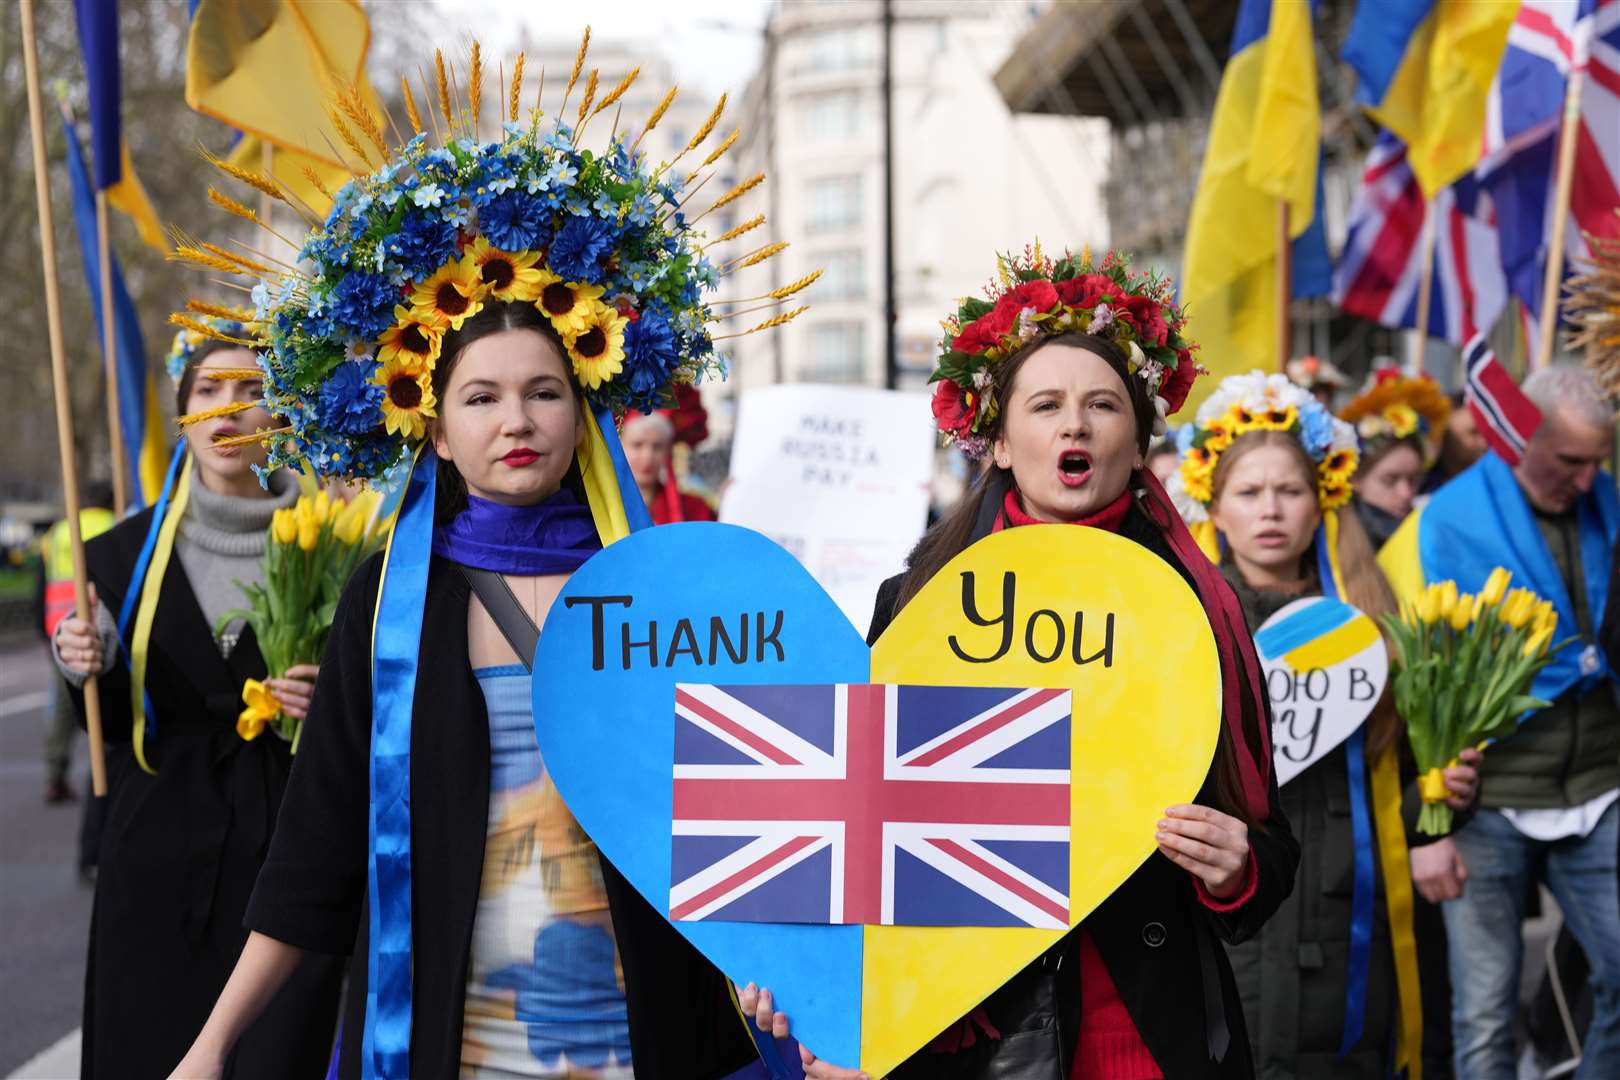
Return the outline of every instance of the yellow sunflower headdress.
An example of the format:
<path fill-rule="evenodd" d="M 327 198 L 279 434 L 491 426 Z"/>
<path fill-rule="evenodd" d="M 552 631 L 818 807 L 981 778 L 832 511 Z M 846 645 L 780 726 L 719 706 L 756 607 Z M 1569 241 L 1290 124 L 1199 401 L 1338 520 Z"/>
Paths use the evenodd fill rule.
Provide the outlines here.
<path fill-rule="evenodd" d="M 1334 417 L 1314 396 L 1282 375 L 1253 372 L 1224 379 L 1198 409 L 1193 423 L 1182 428 L 1177 441 L 1183 460 L 1167 491 L 1196 536 L 1200 525 L 1209 521 L 1207 507 L 1213 500 L 1213 476 L 1222 454 L 1241 436 L 1252 431 L 1272 430 L 1285 432 L 1296 437 L 1317 469 L 1318 502 L 1324 511 L 1337 509 L 1351 499 L 1351 481 L 1359 461 L 1356 432 L 1349 424 Z"/>
<path fill-rule="evenodd" d="M 1451 412 L 1451 402 L 1428 374 L 1410 376 L 1397 367 L 1381 367 L 1372 372 L 1364 389 L 1339 414 L 1341 419 L 1355 425 L 1363 458 L 1370 459 L 1392 442 L 1419 436 L 1425 467 L 1433 464 Z"/>

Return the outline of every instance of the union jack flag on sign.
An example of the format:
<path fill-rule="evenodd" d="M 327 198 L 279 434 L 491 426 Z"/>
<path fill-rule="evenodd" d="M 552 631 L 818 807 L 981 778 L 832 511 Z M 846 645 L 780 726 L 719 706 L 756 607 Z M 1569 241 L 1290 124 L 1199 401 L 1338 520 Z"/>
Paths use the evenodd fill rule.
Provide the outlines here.
<path fill-rule="evenodd" d="M 752 922 L 1066 928 L 1069 921 L 1071 696 L 1069 691 L 843 684 L 751 686 L 677 685 L 670 919 Z"/>

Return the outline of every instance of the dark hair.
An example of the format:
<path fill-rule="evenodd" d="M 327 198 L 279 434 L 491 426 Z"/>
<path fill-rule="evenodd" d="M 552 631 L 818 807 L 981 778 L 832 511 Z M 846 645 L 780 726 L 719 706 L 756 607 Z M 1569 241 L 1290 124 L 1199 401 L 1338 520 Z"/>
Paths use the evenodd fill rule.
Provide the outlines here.
<path fill-rule="evenodd" d="M 216 352 L 232 349 L 243 349 L 251 352 L 244 346 L 215 339 L 207 339 L 195 347 L 187 359 L 176 389 L 176 415 L 183 415 L 189 412 L 188 401 L 196 381 L 198 368 L 205 360 Z"/>
<path fill-rule="evenodd" d="M 1015 486 L 1010 472 L 990 462 L 957 505 L 926 533 L 910 554 L 907 570 L 898 592 L 896 610 L 903 606 L 944 566 L 971 543 L 988 492 L 999 494 Z M 992 392 L 1000 407 L 983 434 L 991 444 L 1001 433 L 1008 411 L 1007 406 L 1016 377 L 1028 359 L 1045 346 L 1059 344 L 1080 347 L 1102 358 L 1124 383 L 1136 425 L 1137 451 L 1146 454 L 1156 414 L 1145 384 L 1131 375 L 1125 354 L 1111 340 L 1093 335 L 1071 332 L 1033 341 L 994 367 Z"/>
<path fill-rule="evenodd" d="M 1144 458 L 1144 464 L 1163 456 L 1179 456 L 1180 451 L 1174 441 L 1167 439 L 1148 450 Z"/>
<path fill-rule="evenodd" d="M 1428 468 L 1428 447 L 1422 434 L 1415 432 L 1403 437 L 1378 437 L 1362 443 L 1360 458 L 1355 478 L 1359 479 L 1363 477 L 1383 459 L 1398 447 L 1407 446 L 1416 452 L 1421 468 Z"/>
<path fill-rule="evenodd" d="M 484 337 L 510 330 L 532 330 L 552 344 L 562 358 L 569 388 L 577 407 L 583 415 L 583 396 L 568 362 L 565 345 L 545 313 L 532 303 L 512 302 L 491 302 L 445 335 L 431 381 L 432 389 L 442 415 L 447 388 L 454 369 L 467 347 Z M 435 523 L 441 525 L 448 523 L 467 506 L 467 487 L 455 464 L 440 458 L 438 462 L 436 478 Z M 586 496 L 577 461 L 570 465 L 562 483 L 584 502 Z M 437 421 L 430 421 L 430 435 Z"/>

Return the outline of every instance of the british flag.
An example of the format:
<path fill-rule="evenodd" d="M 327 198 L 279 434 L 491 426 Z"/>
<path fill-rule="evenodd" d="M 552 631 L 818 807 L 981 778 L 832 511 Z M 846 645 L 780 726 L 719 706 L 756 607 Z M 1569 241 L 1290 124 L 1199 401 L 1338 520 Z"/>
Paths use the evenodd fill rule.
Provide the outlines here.
<path fill-rule="evenodd" d="M 1069 922 L 1071 696 L 1069 691 L 848 684 L 744 686 L 678 684 L 676 691 L 670 919 L 848 924 L 1067 927 Z"/>
<path fill-rule="evenodd" d="M 1392 328 L 1415 328 L 1425 245 L 1425 200 L 1408 160 L 1406 146 L 1396 137 L 1383 131 L 1369 154 L 1359 191 L 1350 211 L 1347 239 L 1333 276 L 1335 301 L 1347 312 Z M 1500 264 L 1495 217 L 1490 198 L 1473 177 L 1467 177 L 1437 194 L 1433 204 L 1432 247 L 1432 281 L 1427 333 L 1461 346 L 1479 327 L 1491 327 L 1506 304 L 1506 282 Z"/>
<path fill-rule="evenodd" d="M 1497 214 L 1501 260 L 1511 293 L 1523 302 L 1532 334 L 1540 313 L 1554 195 L 1558 135 L 1570 76 L 1583 79 L 1564 258 L 1579 260 L 1589 254 L 1582 230 L 1601 236 L 1620 236 L 1620 223 L 1611 210 L 1620 203 L 1620 0 L 1522 0 L 1488 103 L 1482 160 L 1474 173 L 1489 190 Z"/>

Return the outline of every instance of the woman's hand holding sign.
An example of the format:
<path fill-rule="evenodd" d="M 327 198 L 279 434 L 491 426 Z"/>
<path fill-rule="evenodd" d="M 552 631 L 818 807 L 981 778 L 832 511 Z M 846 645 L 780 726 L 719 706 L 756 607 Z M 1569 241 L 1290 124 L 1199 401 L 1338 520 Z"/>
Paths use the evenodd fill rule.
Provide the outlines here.
<path fill-rule="evenodd" d="M 1212 897 L 1223 900 L 1232 898 L 1242 890 L 1247 877 L 1250 850 L 1246 825 L 1240 820 L 1206 806 L 1194 804 L 1181 804 L 1169 808 L 1164 819 L 1159 820 L 1156 835 L 1159 851 L 1166 857 L 1199 879 Z"/>
<path fill-rule="evenodd" d="M 738 990 L 739 1005 L 745 1015 L 751 1015 L 760 1032 L 769 1032 L 777 1041 L 789 1037 L 790 1028 L 788 1015 L 775 1011 L 771 992 L 751 983 Z M 821 1060 L 801 1044 L 799 1048 L 802 1067 L 808 1080 L 869 1080 L 866 1073 L 837 1066 Z"/>

